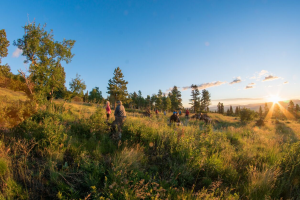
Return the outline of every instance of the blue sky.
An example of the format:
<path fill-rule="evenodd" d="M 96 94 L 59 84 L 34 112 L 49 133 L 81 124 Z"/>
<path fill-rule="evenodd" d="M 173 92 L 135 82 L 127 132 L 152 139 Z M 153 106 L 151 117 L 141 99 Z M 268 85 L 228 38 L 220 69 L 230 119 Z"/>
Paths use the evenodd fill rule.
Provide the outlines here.
<path fill-rule="evenodd" d="M 175 85 L 181 88 L 184 106 L 188 106 L 191 90 L 184 88 L 196 83 L 200 89 L 207 88 L 215 105 L 219 100 L 227 104 L 246 104 L 266 101 L 267 96 L 279 94 L 283 99 L 299 99 L 300 73 L 300 1 L 296 0 L 255 0 L 243 1 L 237 0 L 227 1 L 223 0 L 179 1 L 173 0 L 135 1 L 60 1 L 2 1 L 0 28 L 6 30 L 7 36 L 11 43 L 8 57 L 3 59 L 1 63 L 8 63 L 15 74 L 19 68 L 24 69 L 23 58 L 19 56 L 17 48 L 12 45 L 13 41 L 23 36 L 23 27 L 28 20 L 43 24 L 47 23 L 47 30 L 53 29 L 55 40 L 62 42 L 63 38 L 77 40 L 74 49 L 75 56 L 70 64 L 64 64 L 66 75 L 66 84 L 79 73 L 85 82 L 89 91 L 97 85 L 106 97 L 107 82 L 113 75 L 113 70 L 119 66 L 128 82 L 128 89 L 130 93 L 141 90 L 144 96 L 156 93 L 160 89 L 164 92 Z"/>

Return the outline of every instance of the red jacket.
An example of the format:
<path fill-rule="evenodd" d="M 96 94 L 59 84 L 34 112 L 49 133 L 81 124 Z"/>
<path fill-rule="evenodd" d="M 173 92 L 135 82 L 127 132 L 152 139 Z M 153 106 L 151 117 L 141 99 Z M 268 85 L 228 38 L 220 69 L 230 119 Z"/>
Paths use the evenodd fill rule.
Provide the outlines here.
<path fill-rule="evenodd" d="M 186 110 L 186 114 L 188 117 L 189 113 L 189 110 Z"/>
<path fill-rule="evenodd" d="M 107 114 L 111 114 L 111 110 L 110 106 L 107 106 L 106 108 L 106 112 Z"/>

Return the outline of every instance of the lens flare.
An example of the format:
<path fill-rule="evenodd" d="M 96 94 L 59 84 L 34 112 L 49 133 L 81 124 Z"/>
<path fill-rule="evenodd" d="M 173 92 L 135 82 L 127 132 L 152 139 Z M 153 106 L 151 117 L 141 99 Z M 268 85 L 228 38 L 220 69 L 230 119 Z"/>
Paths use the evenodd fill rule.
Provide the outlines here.
<path fill-rule="evenodd" d="M 281 98 L 280 97 L 276 95 L 271 95 L 273 96 L 269 96 L 267 99 L 269 102 L 278 103 L 279 100 L 280 102 Z"/>

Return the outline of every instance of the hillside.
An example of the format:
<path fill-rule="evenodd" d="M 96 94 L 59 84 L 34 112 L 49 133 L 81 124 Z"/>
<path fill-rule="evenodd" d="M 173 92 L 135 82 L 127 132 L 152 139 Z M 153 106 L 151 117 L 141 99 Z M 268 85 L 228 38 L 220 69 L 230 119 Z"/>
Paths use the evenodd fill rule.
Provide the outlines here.
<path fill-rule="evenodd" d="M 168 122 L 170 114 L 164 116 L 161 112 L 158 116 L 144 117 L 139 113 L 129 113 L 124 126 L 121 140 L 116 139 L 115 132 L 111 130 L 109 124 L 114 120 L 114 116 L 106 123 L 104 109 L 93 104 L 75 103 L 65 103 L 61 100 L 55 100 L 55 104 L 63 107 L 41 107 L 38 112 L 34 113 L 20 121 L 11 128 L 0 130 L 0 182 L 3 186 L 0 192 L 0 199 L 133 199 L 263 199 L 267 196 L 273 199 L 296 197 L 300 195 L 296 178 L 299 171 L 300 153 L 300 121 L 286 120 L 276 123 L 272 120 L 267 121 L 264 127 L 255 127 L 255 120 L 244 124 L 237 118 L 214 113 L 208 114 L 213 120 L 213 124 L 206 126 L 203 121 L 181 118 L 183 126 L 169 126 Z M 22 93 L 9 91 L 1 89 L 1 96 L 7 98 L 7 103 L 26 99 Z M 11 119 L 7 122 L 14 122 L 12 116 L 5 116 Z"/>

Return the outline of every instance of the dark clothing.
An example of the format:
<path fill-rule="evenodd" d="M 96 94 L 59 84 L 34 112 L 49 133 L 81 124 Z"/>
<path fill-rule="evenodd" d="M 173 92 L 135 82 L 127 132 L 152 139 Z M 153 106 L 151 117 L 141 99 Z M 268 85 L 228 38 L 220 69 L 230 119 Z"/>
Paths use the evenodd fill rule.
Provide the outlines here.
<path fill-rule="evenodd" d="M 179 123 L 180 121 L 179 117 L 178 116 L 173 114 L 170 118 L 170 122 L 172 123 L 173 122 Z"/>
<path fill-rule="evenodd" d="M 110 116 L 111 115 L 107 113 L 106 116 L 107 114 L 107 120 L 109 120 Z"/>
<path fill-rule="evenodd" d="M 119 117 L 126 117 L 126 113 L 125 109 L 123 105 L 118 105 L 115 110 L 114 115 L 116 118 Z"/>

